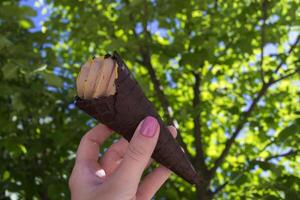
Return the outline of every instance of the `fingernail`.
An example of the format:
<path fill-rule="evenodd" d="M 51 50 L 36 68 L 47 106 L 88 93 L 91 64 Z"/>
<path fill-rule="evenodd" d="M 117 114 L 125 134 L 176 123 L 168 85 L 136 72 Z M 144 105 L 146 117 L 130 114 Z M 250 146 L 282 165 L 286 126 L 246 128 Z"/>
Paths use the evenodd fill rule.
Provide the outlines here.
<path fill-rule="evenodd" d="M 105 171 L 103 169 L 99 169 L 101 170 L 97 170 L 95 173 L 97 177 L 98 176 L 100 178 L 107 176 L 106 175 Z"/>
<path fill-rule="evenodd" d="M 144 136 L 149 137 L 153 137 L 157 131 L 159 125 L 157 121 L 154 117 L 149 116 L 145 118 L 142 123 L 140 130 L 140 134 L 142 134 Z"/>

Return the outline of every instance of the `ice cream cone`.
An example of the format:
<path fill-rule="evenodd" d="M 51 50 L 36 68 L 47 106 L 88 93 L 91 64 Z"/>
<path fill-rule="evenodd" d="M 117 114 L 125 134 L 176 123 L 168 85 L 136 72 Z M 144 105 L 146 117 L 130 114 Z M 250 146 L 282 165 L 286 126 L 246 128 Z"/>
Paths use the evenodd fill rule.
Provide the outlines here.
<path fill-rule="evenodd" d="M 186 155 L 182 150 L 178 142 L 174 139 L 169 131 L 164 124 L 161 118 L 156 111 L 154 107 L 144 94 L 140 86 L 130 73 L 130 72 L 126 65 L 118 54 L 114 53 L 113 55 L 106 55 L 104 59 L 113 59 L 116 64 L 116 71 L 114 83 L 115 88 L 115 92 L 108 95 L 99 96 L 91 99 L 85 99 L 78 96 L 75 97 L 75 105 L 94 118 L 103 123 L 121 135 L 126 139 L 130 141 L 139 122 L 147 116 L 152 116 L 156 118 L 160 125 L 160 135 L 152 157 L 153 159 L 172 170 L 176 174 L 192 184 L 197 184 L 199 181 L 198 175 Z"/>

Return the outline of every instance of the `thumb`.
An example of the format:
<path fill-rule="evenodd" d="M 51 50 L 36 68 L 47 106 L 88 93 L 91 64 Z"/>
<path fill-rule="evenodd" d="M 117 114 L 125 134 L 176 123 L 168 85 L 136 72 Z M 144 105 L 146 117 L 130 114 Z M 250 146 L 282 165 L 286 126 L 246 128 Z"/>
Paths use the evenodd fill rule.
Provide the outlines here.
<path fill-rule="evenodd" d="M 129 144 L 126 152 L 124 156 L 123 160 L 115 174 L 117 179 L 123 181 L 127 183 L 135 184 L 137 188 L 140 181 L 140 179 L 146 166 L 150 159 L 157 142 L 160 130 L 160 126 L 158 122 L 154 117 L 148 116 L 144 120 L 140 122 Z"/>

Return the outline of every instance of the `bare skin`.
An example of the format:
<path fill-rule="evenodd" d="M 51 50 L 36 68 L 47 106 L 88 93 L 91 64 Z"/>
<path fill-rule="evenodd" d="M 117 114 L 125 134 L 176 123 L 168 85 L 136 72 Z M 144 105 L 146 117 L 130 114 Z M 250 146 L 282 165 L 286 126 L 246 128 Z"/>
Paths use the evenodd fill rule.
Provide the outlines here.
<path fill-rule="evenodd" d="M 136 199 L 141 200 L 151 199 L 163 184 L 167 180 L 171 173 L 169 169 L 161 165 L 144 177 L 141 182 L 141 177 L 144 171 L 152 161 L 151 157 L 159 135 L 159 126 L 157 120 L 152 117 L 147 117 L 138 126 L 130 143 L 123 138 L 111 145 L 99 161 L 99 148 L 108 137 L 112 134 L 112 130 L 101 123 L 86 133 L 82 139 L 78 148 L 75 165 L 69 180 L 69 185 L 71 192 L 72 200 L 92 200 L 96 199 L 115 200 L 123 199 L 128 200 Z M 175 138 L 177 134 L 176 129 L 172 126 L 167 127 Z"/>

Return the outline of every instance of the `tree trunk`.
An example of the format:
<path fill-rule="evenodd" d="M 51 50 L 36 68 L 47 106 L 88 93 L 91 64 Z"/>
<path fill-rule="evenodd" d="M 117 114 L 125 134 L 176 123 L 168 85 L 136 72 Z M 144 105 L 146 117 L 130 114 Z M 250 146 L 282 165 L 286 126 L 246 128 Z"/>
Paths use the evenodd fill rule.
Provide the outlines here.
<path fill-rule="evenodd" d="M 199 185 L 201 186 L 196 186 L 197 199 L 200 200 L 212 200 L 212 197 L 209 193 L 206 187 L 207 186 Z"/>

